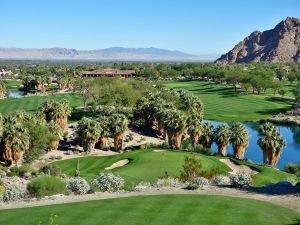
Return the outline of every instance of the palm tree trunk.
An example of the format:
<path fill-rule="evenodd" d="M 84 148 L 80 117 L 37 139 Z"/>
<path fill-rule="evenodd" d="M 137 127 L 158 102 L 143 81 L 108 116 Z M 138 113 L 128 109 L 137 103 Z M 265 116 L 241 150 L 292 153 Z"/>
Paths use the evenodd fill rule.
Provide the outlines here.
<path fill-rule="evenodd" d="M 227 145 L 218 145 L 218 153 L 223 156 L 226 156 L 227 152 Z"/>
<path fill-rule="evenodd" d="M 12 154 L 12 158 L 16 165 L 17 167 L 18 165 L 18 163 L 20 159 L 21 159 L 23 155 L 23 151 L 16 150 L 18 151 L 14 151 Z"/>
<path fill-rule="evenodd" d="M 273 167 L 276 167 L 281 154 L 282 153 L 276 154 L 278 153 L 272 153 L 271 163 L 269 164 Z"/>
<path fill-rule="evenodd" d="M 49 145 L 50 150 L 57 150 L 59 145 L 59 141 L 54 141 L 56 140 L 52 141 L 51 141 Z"/>
<path fill-rule="evenodd" d="M 122 140 L 123 138 L 122 133 L 117 133 L 114 137 L 114 150 L 118 152 L 120 152 L 122 149 Z"/>
<path fill-rule="evenodd" d="M 99 145 L 101 150 L 107 150 L 107 141 L 108 143 L 107 137 L 100 137 L 99 140 Z"/>
<path fill-rule="evenodd" d="M 175 133 L 174 136 L 174 146 L 171 147 L 174 147 L 176 149 L 181 149 L 182 139 L 183 134 L 181 133 Z"/>
<path fill-rule="evenodd" d="M 238 159 L 243 160 L 244 158 L 245 148 L 243 146 L 239 146 L 237 152 L 237 154 L 238 158 L 237 156 Z"/>
<path fill-rule="evenodd" d="M 199 139 L 199 135 L 193 135 L 192 134 L 191 139 L 193 145 L 194 151 L 196 147 L 197 142 L 198 144 Z"/>

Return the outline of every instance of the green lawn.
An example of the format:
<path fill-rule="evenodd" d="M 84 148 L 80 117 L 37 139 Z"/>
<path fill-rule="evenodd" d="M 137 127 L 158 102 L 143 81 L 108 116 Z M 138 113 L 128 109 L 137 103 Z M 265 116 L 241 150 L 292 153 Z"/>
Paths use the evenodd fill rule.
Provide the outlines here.
<path fill-rule="evenodd" d="M 81 225 L 100 225 L 104 224 L 111 225 L 179 225 L 216 225 L 220 224 L 225 225 L 268 225 L 299 224 L 300 218 L 300 214 L 288 209 L 280 206 L 265 202 L 242 198 L 219 196 L 179 195 L 162 195 L 158 196 L 144 196 L 102 200 L 65 204 L 20 209 L 4 210 L 0 210 L 0 225 L 15 225 L 19 224 L 26 225 L 48 225 L 51 214 L 57 215 L 53 224 L 64 225 L 80 224 Z"/>
<path fill-rule="evenodd" d="M 22 81 L 20 80 L 1 80 L 3 81 L 6 88 L 7 89 L 13 89 L 18 88 L 22 85 Z"/>
<path fill-rule="evenodd" d="M 211 168 L 218 167 L 222 173 L 226 174 L 231 170 L 225 164 L 219 161 L 220 157 L 218 156 L 208 156 L 200 154 L 178 151 L 170 151 L 156 152 L 151 149 L 149 150 L 143 150 L 128 152 L 112 156 L 100 157 L 86 157 L 80 158 L 80 175 L 90 181 L 98 174 L 102 172 L 109 172 L 103 169 L 122 159 L 129 159 L 130 163 L 122 167 L 116 168 L 110 171 L 121 176 L 126 180 L 126 187 L 129 188 L 142 181 L 151 182 L 155 181 L 166 172 L 171 176 L 179 176 L 184 160 L 184 156 L 194 154 L 201 160 L 204 170 L 210 170 Z M 266 183 L 292 179 L 294 175 L 268 168 L 265 169 L 262 167 L 257 169 L 262 172 L 256 175 L 256 185 L 261 186 L 266 184 Z M 74 176 L 77 159 L 71 159 L 54 162 L 53 164 L 58 165 L 62 170 L 62 172 L 70 176 Z"/>
<path fill-rule="evenodd" d="M 35 112 L 43 102 L 49 99 L 53 99 L 58 100 L 65 99 L 69 100 L 72 107 L 80 106 L 84 104 L 83 103 L 82 99 L 74 94 L 51 94 L 47 96 L 34 96 L 18 98 L 9 98 L 1 100 L 0 101 L 0 113 L 4 114 L 4 115 L 12 113 L 16 111 L 17 110 L 24 110 L 30 112 Z"/>
<path fill-rule="evenodd" d="M 165 81 L 161 83 L 167 87 L 184 89 L 189 91 L 200 97 L 204 104 L 205 111 L 204 118 L 209 120 L 228 121 L 255 121 L 269 117 L 282 111 L 287 109 L 292 106 L 291 98 L 286 98 L 267 96 L 236 94 L 233 88 L 207 82 L 195 81 L 188 81 L 184 82 L 176 81 Z"/>

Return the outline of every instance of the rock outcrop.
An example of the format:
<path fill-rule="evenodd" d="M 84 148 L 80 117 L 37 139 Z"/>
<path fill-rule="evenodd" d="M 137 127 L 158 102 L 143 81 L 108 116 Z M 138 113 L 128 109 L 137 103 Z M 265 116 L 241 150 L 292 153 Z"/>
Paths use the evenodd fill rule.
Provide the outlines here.
<path fill-rule="evenodd" d="M 270 62 L 300 62 L 300 20 L 296 18 L 289 17 L 282 21 L 273 29 L 262 32 L 258 31 L 255 31 L 252 33 L 242 41 L 236 45 L 233 49 L 216 60 L 217 63 L 227 64 L 230 63 L 244 63 L 265 61 Z"/>

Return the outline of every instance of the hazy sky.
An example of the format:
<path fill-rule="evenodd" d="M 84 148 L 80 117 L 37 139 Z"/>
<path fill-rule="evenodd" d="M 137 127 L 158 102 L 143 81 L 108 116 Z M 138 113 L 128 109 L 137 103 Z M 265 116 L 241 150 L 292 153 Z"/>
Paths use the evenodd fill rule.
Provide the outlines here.
<path fill-rule="evenodd" d="M 224 53 L 233 47 L 238 42 L 255 30 L 271 29 L 279 22 L 289 16 L 300 18 L 300 0 L 210 0 L 206 1 L 196 0 L 0 0 L 0 27 L 1 31 L 0 38 L 0 47 L 22 47 L 26 48 L 59 47 L 82 49 L 95 49 L 119 46 L 126 47 L 156 47 L 183 51 L 196 54 L 219 53 Z"/>

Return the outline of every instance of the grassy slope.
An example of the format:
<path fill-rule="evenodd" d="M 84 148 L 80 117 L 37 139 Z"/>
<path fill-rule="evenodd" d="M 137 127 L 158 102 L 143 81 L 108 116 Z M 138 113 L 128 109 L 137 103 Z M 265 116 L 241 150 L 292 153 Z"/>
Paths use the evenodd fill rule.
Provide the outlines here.
<path fill-rule="evenodd" d="M 94 201 L 29 208 L 8 210 L 4 210 L 0 211 L 0 224 L 10 225 L 23 224 L 21 225 L 49 224 L 50 215 L 54 214 L 58 216 L 53 224 L 66 225 L 76 224 L 87 225 L 95 224 L 125 225 L 123 224 L 138 225 L 144 224 L 151 225 L 201 225 L 216 224 L 231 225 L 235 224 L 242 225 L 250 224 L 265 225 L 270 224 L 274 225 L 291 224 L 298 224 L 300 220 L 300 215 L 294 211 L 269 203 L 248 199 L 220 196 L 171 195 L 165 196 L 144 196 Z"/>
<path fill-rule="evenodd" d="M 206 82 L 194 81 L 184 82 L 172 81 L 163 82 L 163 84 L 168 87 L 185 89 L 190 91 L 196 95 L 200 97 L 204 104 L 205 110 L 205 119 L 223 121 L 254 121 L 269 117 L 280 112 L 290 107 L 291 105 L 290 99 L 286 98 L 272 97 L 268 96 L 246 95 L 241 95 L 235 93 L 232 87 L 226 87 L 221 85 L 213 84 Z"/>
<path fill-rule="evenodd" d="M 20 86 L 21 84 L 22 86 L 22 81 L 18 80 L 3 80 L 3 81 L 5 85 L 6 89 L 19 88 Z"/>
<path fill-rule="evenodd" d="M 127 186 L 132 186 L 132 185 L 142 181 L 154 182 L 159 177 L 164 175 L 166 170 L 170 176 L 179 176 L 184 160 L 184 156 L 193 154 L 193 153 L 174 151 L 155 152 L 152 150 L 140 150 L 138 151 L 134 151 L 112 156 L 102 157 L 88 157 L 80 158 L 80 175 L 90 180 L 92 179 L 101 172 L 109 172 L 103 169 L 118 161 L 124 159 L 128 159 L 132 161 L 129 164 L 122 167 L 116 168 L 111 171 L 125 178 L 127 182 Z M 219 161 L 219 157 L 206 156 L 199 154 L 195 155 L 201 160 L 204 170 L 208 170 L 214 167 L 219 167 L 222 172 L 225 173 L 230 170 L 227 166 Z M 75 168 L 77 159 L 71 159 L 54 162 L 53 163 L 61 167 L 63 173 L 73 176 L 75 172 Z"/>
<path fill-rule="evenodd" d="M 263 166 L 249 163 L 249 162 L 242 161 L 234 159 L 232 159 L 230 160 L 239 165 L 246 165 L 253 169 L 257 171 L 259 171 L 259 173 L 255 175 L 255 181 L 254 181 L 256 186 L 262 186 L 266 184 L 267 183 L 271 182 L 286 181 L 295 182 L 298 180 L 300 181 L 295 175 L 278 170 L 267 166 Z"/>
<path fill-rule="evenodd" d="M 182 168 L 184 156 L 192 154 L 191 153 L 175 151 L 154 152 L 153 150 L 139 150 L 141 151 L 125 152 L 127 153 L 106 157 L 88 157 L 80 158 L 80 175 L 90 180 L 92 179 L 101 172 L 106 172 L 108 171 L 103 169 L 118 161 L 126 158 L 132 160 L 129 164 L 122 167 L 111 170 L 113 172 L 125 178 L 127 182 L 127 187 L 131 187 L 135 184 L 141 181 L 154 182 L 159 177 L 165 174 L 166 170 L 170 176 L 179 176 Z M 275 182 L 294 179 L 295 176 L 284 172 L 261 166 L 257 166 L 257 169 L 262 172 L 256 175 L 255 184 L 258 186 L 262 186 L 270 182 Z M 214 156 L 207 156 L 199 154 L 195 154 L 202 162 L 204 170 L 208 170 L 214 167 L 219 167 L 223 174 L 231 170 L 226 165 L 219 161 L 220 157 Z M 75 168 L 77 159 L 70 159 L 68 160 L 59 161 L 52 163 L 61 167 L 63 173 L 72 176 L 75 174 Z M 256 168 L 256 165 L 250 165 Z"/>
<path fill-rule="evenodd" d="M 14 112 L 17 110 L 24 110 L 30 112 L 35 112 L 41 104 L 45 101 L 49 99 L 55 99 L 59 100 L 62 99 L 66 99 L 70 101 L 72 107 L 80 106 L 84 104 L 80 97 L 77 96 L 73 94 L 51 94 L 47 96 L 34 96 L 19 98 L 11 98 L 0 100 L 0 113 L 4 114 L 9 114 Z"/>

